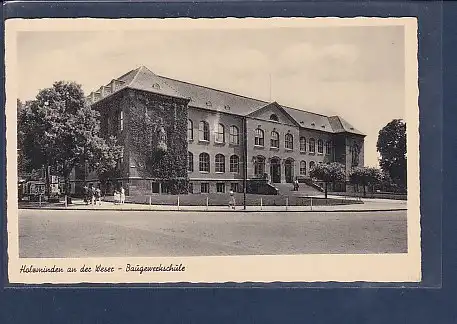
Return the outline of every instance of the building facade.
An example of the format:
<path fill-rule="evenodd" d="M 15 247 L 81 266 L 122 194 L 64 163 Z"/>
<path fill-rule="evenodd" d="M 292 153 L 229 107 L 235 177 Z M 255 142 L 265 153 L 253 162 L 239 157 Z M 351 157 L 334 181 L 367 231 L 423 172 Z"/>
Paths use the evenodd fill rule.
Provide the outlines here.
<path fill-rule="evenodd" d="M 190 193 L 223 193 L 231 190 L 243 192 L 244 180 L 263 178 L 269 180 L 272 184 L 293 182 L 296 178 L 309 179 L 309 170 L 317 163 L 340 162 L 345 166 L 347 174 L 353 166 L 363 166 L 364 135 L 339 116 L 325 116 L 283 106 L 276 102 L 267 102 L 164 77 L 155 74 L 145 67 L 140 67 L 125 74 L 90 94 L 87 98 L 92 107 L 100 112 L 101 122 L 101 132 L 106 138 L 115 137 L 123 148 L 123 156 L 118 164 L 118 169 L 111 183 L 121 183 L 129 195 L 171 193 L 177 194 Z M 96 182 L 96 175 L 91 174 L 92 180 Z"/>

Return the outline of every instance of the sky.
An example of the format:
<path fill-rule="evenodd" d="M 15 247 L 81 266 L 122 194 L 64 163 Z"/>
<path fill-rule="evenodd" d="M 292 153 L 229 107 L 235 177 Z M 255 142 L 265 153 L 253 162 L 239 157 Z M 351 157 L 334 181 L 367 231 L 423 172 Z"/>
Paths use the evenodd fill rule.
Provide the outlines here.
<path fill-rule="evenodd" d="M 365 134 L 365 166 L 378 166 L 376 143 L 379 130 L 393 119 L 405 119 L 405 51 L 404 30 L 402 26 L 279 27 L 223 29 L 216 26 L 210 29 L 184 29 L 89 31 L 20 31 L 17 38 L 18 96 L 21 101 L 32 100 L 40 89 L 52 86 L 53 82 L 60 80 L 74 81 L 81 84 L 86 94 L 135 68 L 144 65 L 157 74 L 243 95 L 325 115 L 339 115 Z"/>

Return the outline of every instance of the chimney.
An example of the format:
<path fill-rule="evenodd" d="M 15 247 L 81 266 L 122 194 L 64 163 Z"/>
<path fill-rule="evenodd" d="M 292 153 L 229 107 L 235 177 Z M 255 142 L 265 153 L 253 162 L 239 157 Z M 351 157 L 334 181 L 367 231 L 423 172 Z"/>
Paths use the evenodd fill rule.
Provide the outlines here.
<path fill-rule="evenodd" d="M 99 90 L 101 97 L 102 98 L 106 97 L 105 96 L 104 86 L 101 86 Z"/>
<path fill-rule="evenodd" d="M 92 103 L 96 102 L 95 101 L 95 93 L 93 92 L 92 91 L 90 95 Z"/>
<path fill-rule="evenodd" d="M 111 93 L 114 93 L 116 89 L 116 81 L 113 79 L 110 84 L 111 89 Z"/>

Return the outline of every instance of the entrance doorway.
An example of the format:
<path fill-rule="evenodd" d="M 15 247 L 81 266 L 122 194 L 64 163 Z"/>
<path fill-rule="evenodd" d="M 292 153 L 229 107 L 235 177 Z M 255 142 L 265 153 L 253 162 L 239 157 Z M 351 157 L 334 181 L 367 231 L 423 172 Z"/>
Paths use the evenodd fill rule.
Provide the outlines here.
<path fill-rule="evenodd" d="M 291 159 L 287 159 L 284 164 L 285 166 L 285 179 L 287 183 L 292 183 L 293 181 L 294 176 L 293 167 L 293 160 Z"/>
<path fill-rule="evenodd" d="M 272 158 L 270 162 L 270 171 L 271 181 L 274 183 L 280 183 L 281 181 L 280 158 Z"/>

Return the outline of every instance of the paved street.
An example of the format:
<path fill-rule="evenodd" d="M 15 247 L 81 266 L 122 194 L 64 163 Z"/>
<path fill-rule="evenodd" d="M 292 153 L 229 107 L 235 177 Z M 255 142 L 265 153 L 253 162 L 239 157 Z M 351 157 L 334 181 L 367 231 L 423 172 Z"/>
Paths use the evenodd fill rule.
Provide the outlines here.
<path fill-rule="evenodd" d="M 217 255 L 289 254 L 320 253 L 401 253 L 407 251 L 406 211 L 360 212 L 286 212 L 271 213 L 244 212 L 215 212 L 211 213 L 160 211 L 125 211 L 39 210 L 30 209 L 19 211 L 19 239 L 20 257 L 57 257 L 176 256 Z"/>

